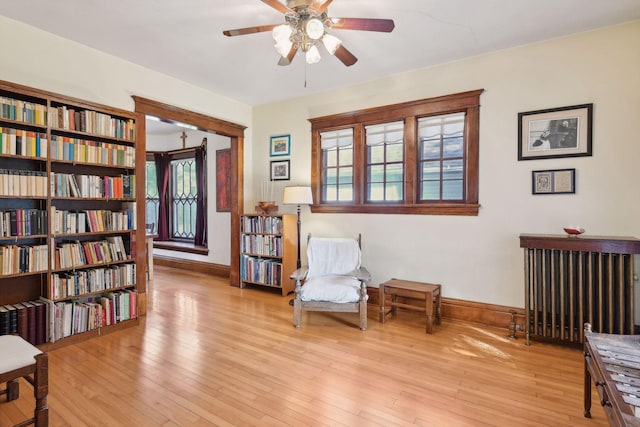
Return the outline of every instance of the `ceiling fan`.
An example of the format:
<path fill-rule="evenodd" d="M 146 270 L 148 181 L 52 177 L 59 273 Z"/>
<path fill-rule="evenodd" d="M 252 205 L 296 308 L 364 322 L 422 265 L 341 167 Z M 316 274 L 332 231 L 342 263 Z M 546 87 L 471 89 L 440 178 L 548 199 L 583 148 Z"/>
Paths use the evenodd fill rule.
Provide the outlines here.
<path fill-rule="evenodd" d="M 299 50 L 305 53 L 307 63 L 316 63 L 321 59 L 318 47 L 321 43 L 330 54 L 334 55 L 346 66 L 352 66 L 358 59 L 348 50 L 337 37 L 327 33 L 329 29 L 374 31 L 379 32 L 391 32 L 394 28 L 394 20 L 386 19 L 360 18 L 331 18 L 327 16 L 327 9 L 333 0 L 287 0 L 285 5 L 277 0 L 261 0 L 261 1 L 284 14 L 286 24 L 270 24 L 223 31 L 224 36 L 236 36 L 271 31 L 276 42 L 275 47 L 281 57 L 277 65 L 289 65 Z"/>

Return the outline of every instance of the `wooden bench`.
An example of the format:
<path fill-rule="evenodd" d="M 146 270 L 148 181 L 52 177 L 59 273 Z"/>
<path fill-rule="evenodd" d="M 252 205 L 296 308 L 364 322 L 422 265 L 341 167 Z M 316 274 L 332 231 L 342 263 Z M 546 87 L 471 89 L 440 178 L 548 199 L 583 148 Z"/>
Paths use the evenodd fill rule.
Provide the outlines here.
<path fill-rule="evenodd" d="M 34 417 L 18 424 L 13 427 L 22 427 L 33 424 L 37 427 L 46 427 L 48 423 L 48 407 L 47 403 L 48 385 L 48 355 L 18 336 L 13 335 L 0 336 L 0 384 L 6 383 L 6 388 L 0 391 L 0 395 L 7 394 L 7 401 L 17 400 L 19 396 L 19 380 L 22 376 L 33 386 L 35 401 Z"/>
<path fill-rule="evenodd" d="M 395 315 L 397 307 L 424 312 L 426 316 L 426 333 L 433 333 L 434 317 L 435 311 L 435 324 L 441 324 L 441 285 L 396 279 L 392 279 L 379 285 L 380 309 L 379 319 L 381 323 L 385 322 L 387 314 Z M 409 299 L 421 300 L 425 302 L 424 307 L 396 301 L 398 297 Z M 389 311 L 385 309 L 387 295 L 391 295 L 391 302 Z"/>

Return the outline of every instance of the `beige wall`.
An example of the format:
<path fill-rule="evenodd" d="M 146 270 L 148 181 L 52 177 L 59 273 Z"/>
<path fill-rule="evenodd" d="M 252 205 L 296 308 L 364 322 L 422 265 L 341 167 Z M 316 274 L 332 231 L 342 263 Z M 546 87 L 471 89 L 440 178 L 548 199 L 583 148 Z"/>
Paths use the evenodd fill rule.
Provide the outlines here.
<path fill-rule="evenodd" d="M 363 235 L 363 259 L 371 271 L 374 284 L 392 277 L 443 283 L 443 296 L 523 308 L 523 257 L 518 238 L 520 233 L 558 234 L 566 224 L 580 224 L 592 235 L 623 235 L 640 237 L 640 204 L 638 191 L 640 151 L 640 138 L 636 128 L 640 115 L 640 20 L 628 24 L 541 43 L 502 51 L 430 68 L 413 71 L 372 82 L 302 98 L 256 107 L 253 113 L 254 162 L 248 177 L 247 207 L 253 206 L 259 195 L 259 184 L 269 176 L 269 135 L 291 133 L 291 182 L 279 182 L 277 193 L 281 202 L 283 185 L 310 183 L 310 126 L 308 118 L 482 88 L 480 122 L 480 214 L 476 217 L 458 217 L 407 215 L 311 214 L 308 208 L 303 208 L 303 234 Z M 517 114 L 522 111 L 594 103 L 593 157 L 523 161 L 517 161 Z M 575 195 L 531 195 L 531 170 L 576 168 L 578 190 Z M 295 208 L 281 207 L 291 213 Z"/>

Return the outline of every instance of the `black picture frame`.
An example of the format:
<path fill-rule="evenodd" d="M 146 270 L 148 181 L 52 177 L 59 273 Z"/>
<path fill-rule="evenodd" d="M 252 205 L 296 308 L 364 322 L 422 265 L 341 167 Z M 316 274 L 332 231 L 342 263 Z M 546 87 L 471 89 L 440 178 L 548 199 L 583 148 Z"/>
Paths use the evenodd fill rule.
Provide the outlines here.
<path fill-rule="evenodd" d="M 271 181 L 284 180 L 290 180 L 290 160 L 277 160 L 270 162 L 270 177 Z"/>
<path fill-rule="evenodd" d="M 576 190 L 575 180 L 576 170 L 572 168 L 570 169 L 564 169 L 544 170 L 532 171 L 532 194 L 535 195 L 558 194 L 575 194 Z"/>
<path fill-rule="evenodd" d="M 593 103 L 518 113 L 518 160 L 529 160 L 588 156 L 592 156 L 592 133 Z"/>

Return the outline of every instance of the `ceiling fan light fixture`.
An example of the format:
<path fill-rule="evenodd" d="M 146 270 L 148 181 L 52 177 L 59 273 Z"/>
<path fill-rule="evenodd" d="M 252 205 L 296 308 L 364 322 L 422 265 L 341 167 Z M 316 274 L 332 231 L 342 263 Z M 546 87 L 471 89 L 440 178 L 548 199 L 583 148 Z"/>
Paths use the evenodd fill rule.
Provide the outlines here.
<path fill-rule="evenodd" d="M 278 41 L 274 46 L 276 50 L 282 57 L 286 57 L 289 53 L 293 45 L 293 43 L 288 39 L 284 39 L 286 40 Z"/>
<path fill-rule="evenodd" d="M 312 45 L 306 52 L 306 62 L 309 64 L 314 64 L 320 61 L 321 57 L 319 51 L 315 45 Z"/>
<path fill-rule="evenodd" d="M 308 19 L 305 25 L 305 30 L 308 37 L 313 40 L 318 40 L 323 36 L 325 29 L 324 25 L 320 19 L 316 18 Z"/>
<path fill-rule="evenodd" d="M 284 42 L 290 38 L 292 34 L 292 29 L 290 25 L 286 24 L 282 24 L 273 28 L 272 33 L 273 39 L 278 43 Z"/>
<path fill-rule="evenodd" d="M 334 55 L 336 51 L 341 44 L 342 43 L 340 39 L 334 36 L 329 34 L 325 34 L 322 40 L 323 43 L 328 52 L 332 55 Z"/>

